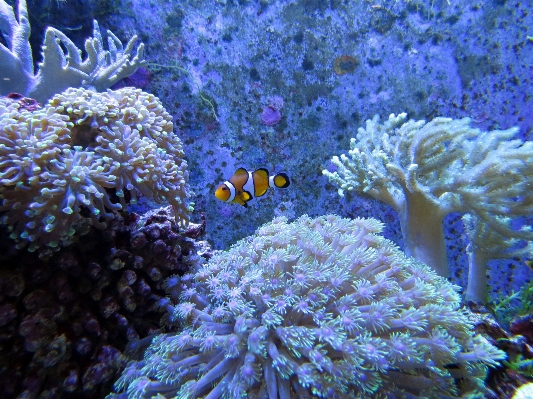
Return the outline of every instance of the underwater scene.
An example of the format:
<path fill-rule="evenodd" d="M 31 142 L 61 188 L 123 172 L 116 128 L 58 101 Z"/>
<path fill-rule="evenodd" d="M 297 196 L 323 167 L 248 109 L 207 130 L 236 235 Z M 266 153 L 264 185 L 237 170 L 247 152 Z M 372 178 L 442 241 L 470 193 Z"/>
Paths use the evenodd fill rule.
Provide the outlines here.
<path fill-rule="evenodd" d="M 179 399 L 404 398 L 533 399 L 533 1 L 525 0 L 0 0 L 0 399 L 28 399 Z"/>

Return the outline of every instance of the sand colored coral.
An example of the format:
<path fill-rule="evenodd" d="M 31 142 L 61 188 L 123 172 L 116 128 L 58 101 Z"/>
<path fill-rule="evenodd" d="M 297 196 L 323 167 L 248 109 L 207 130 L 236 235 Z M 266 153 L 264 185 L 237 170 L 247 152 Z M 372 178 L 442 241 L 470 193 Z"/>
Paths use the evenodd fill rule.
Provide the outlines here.
<path fill-rule="evenodd" d="M 406 253 L 431 266 L 442 276 L 448 276 L 446 249 L 443 230 L 443 218 L 453 212 L 469 213 L 482 225 L 472 228 L 472 241 L 488 244 L 487 237 L 494 232 L 503 240 L 525 239 L 533 241 L 533 235 L 529 226 L 514 228 L 514 223 L 519 217 L 533 213 L 533 193 L 530 187 L 533 180 L 533 142 L 520 140 L 518 127 L 504 130 L 482 131 L 471 126 L 471 120 L 467 118 L 456 120 L 450 118 L 438 117 L 429 122 L 422 120 L 407 120 L 407 115 L 403 113 L 398 115 L 392 114 L 381 124 L 378 116 L 366 121 L 366 126 L 359 128 L 356 137 L 351 139 L 349 153 L 331 158 L 336 171 L 323 170 L 323 174 L 339 187 L 339 195 L 343 196 L 345 192 L 356 191 L 369 195 L 390 205 L 398 212 L 405 242 Z M 472 299 L 483 300 L 486 283 L 485 270 L 486 264 L 480 257 L 475 262 L 476 277 L 469 280 L 469 290 Z"/>
<path fill-rule="evenodd" d="M 343 219 L 333 214 L 314 219 L 304 216 L 291 223 L 284 218 L 278 218 L 258 229 L 256 234 L 235 244 L 230 250 L 215 254 L 212 259 L 193 274 L 187 274 L 172 283 L 171 296 L 179 299 L 173 310 L 174 322 L 181 325 L 182 333 L 156 336 L 141 362 L 132 362 L 115 385 L 116 390 L 127 393 L 128 398 L 151 398 L 159 394 L 181 398 L 220 397 L 235 398 L 247 397 L 292 398 L 322 397 L 337 398 L 373 398 L 394 397 L 427 398 L 458 397 L 468 392 L 482 392 L 486 368 L 506 356 L 480 336 L 474 335 L 467 311 L 459 307 L 460 299 L 455 287 L 424 264 L 405 256 L 394 244 L 380 236 L 383 225 L 375 219 Z"/>
<path fill-rule="evenodd" d="M 5 212 L 0 221 L 7 226 L 20 247 L 29 243 L 30 251 L 44 245 L 53 248 L 70 243 L 75 233 L 89 225 L 104 227 L 106 221 L 113 217 L 112 211 L 125 209 L 127 195 L 134 203 L 137 191 L 159 203 L 167 202 L 173 207 L 177 221 L 183 226 L 187 225 L 190 208 L 187 165 L 179 138 L 173 132 L 172 119 L 156 97 L 137 89 L 128 88 L 100 93 L 88 90 L 72 88 L 52 98 L 45 107 L 32 112 L 20 108 L 19 103 L 3 100 L 0 105 L 0 210 Z"/>
<path fill-rule="evenodd" d="M 106 89 L 135 72 L 143 64 L 144 44 L 134 47 L 138 36 L 133 36 L 125 46 L 111 31 L 107 31 L 107 51 L 103 40 L 97 21 L 93 21 L 93 37 L 86 39 L 84 49 L 88 57 L 82 60 L 82 51 L 62 32 L 52 27 L 46 28 L 42 52 L 43 60 L 39 65 L 39 69 L 35 72 L 30 41 L 30 20 L 27 8 L 26 0 L 19 0 L 16 7 L 9 5 L 5 0 L 0 0 L 0 34 L 5 40 L 5 46 L 0 40 L 0 95 L 15 92 L 21 93 L 42 102 L 70 87 L 91 86 L 101 91 Z"/>

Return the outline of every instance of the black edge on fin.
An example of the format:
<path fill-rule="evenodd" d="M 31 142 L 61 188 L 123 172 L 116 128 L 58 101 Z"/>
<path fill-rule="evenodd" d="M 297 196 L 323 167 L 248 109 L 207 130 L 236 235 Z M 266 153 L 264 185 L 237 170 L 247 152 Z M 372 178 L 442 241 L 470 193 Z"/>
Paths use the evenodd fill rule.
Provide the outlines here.
<path fill-rule="evenodd" d="M 283 172 L 277 174 L 276 175 L 274 178 L 274 179 L 279 176 L 283 178 L 285 181 L 285 183 L 281 186 L 275 185 L 276 187 L 281 188 L 285 188 L 289 187 L 291 183 L 289 178 L 287 174 Z"/>
<path fill-rule="evenodd" d="M 246 191 L 243 190 L 242 195 L 241 193 L 241 199 L 245 202 L 247 202 L 253 199 L 253 197 L 250 192 Z M 245 195 L 249 197 L 247 199 L 243 199 L 242 197 L 245 196 Z"/>
<path fill-rule="evenodd" d="M 269 176 L 269 171 L 265 168 L 259 168 L 254 171 L 254 173 L 260 172 L 264 172 L 266 174 L 267 180 Z"/>

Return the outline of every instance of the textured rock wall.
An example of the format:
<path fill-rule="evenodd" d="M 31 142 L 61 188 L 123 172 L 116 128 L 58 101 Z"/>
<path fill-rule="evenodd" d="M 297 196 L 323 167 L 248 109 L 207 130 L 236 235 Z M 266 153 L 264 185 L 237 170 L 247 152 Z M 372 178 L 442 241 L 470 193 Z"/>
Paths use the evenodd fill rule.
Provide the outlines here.
<path fill-rule="evenodd" d="M 345 216 L 374 216 L 389 224 L 385 235 L 399 242 L 398 225 L 391 210 L 376 202 L 353 195 L 341 200 L 320 172 L 331 156 L 345 150 L 360 124 L 377 113 L 383 116 L 404 111 L 412 118 L 428 120 L 436 116 L 471 117 L 476 127 L 489 129 L 519 126 L 524 137 L 531 139 L 533 123 L 531 76 L 533 61 L 532 43 L 527 40 L 533 20 L 526 3 L 520 0 L 476 2 L 463 0 L 412 1 L 385 1 L 381 2 L 300 0 L 294 1 L 187 1 L 173 2 L 135 0 L 121 2 L 118 11 L 97 16 L 103 25 L 125 38 L 137 33 L 146 45 L 146 56 L 153 74 L 146 90 L 159 96 L 179 127 L 189 163 L 197 210 L 207 212 L 208 236 L 217 248 L 223 248 L 249 234 L 276 215 L 296 216 L 335 213 Z M 219 202 L 213 196 L 215 186 L 230 177 L 239 166 L 289 172 L 293 182 L 289 190 L 271 193 L 248 209 Z M 265 125 L 260 116 L 276 96 L 283 99 L 282 117 L 278 124 Z M 464 260 L 464 239 L 449 229 L 450 258 Z M 511 262 L 515 279 L 524 280 L 529 272 L 521 262 Z M 502 281 L 511 278 L 507 261 L 490 276 Z M 454 275 L 465 277 L 459 267 Z"/>

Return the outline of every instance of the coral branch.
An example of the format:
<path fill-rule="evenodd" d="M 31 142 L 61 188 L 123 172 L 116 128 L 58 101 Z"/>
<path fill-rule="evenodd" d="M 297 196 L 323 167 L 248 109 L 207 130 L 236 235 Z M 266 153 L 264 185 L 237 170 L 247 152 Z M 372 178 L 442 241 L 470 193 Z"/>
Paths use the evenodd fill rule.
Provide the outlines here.
<path fill-rule="evenodd" d="M 105 49 L 97 21 L 93 21 L 93 36 L 85 41 L 85 49 L 88 55 L 87 60 L 82 60 L 82 53 L 68 37 L 57 29 L 50 27 L 46 29 L 43 47 L 43 60 L 36 75 L 34 71 L 33 60 L 29 41 L 30 29 L 27 10 L 26 0 L 19 0 L 17 18 L 12 8 L 3 0 L 0 0 L 0 30 L 6 39 L 7 47 L 0 44 L 0 64 L 2 68 L 0 72 L 0 94 L 7 94 L 11 92 L 18 92 L 42 102 L 70 87 L 91 86 L 102 91 L 135 72 L 143 63 L 144 46 L 141 42 L 135 51 L 134 46 L 137 37 L 133 36 L 124 47 L 119 39 L 111 32 L 107 30 L 108 42 L 108 50 Z"/>

